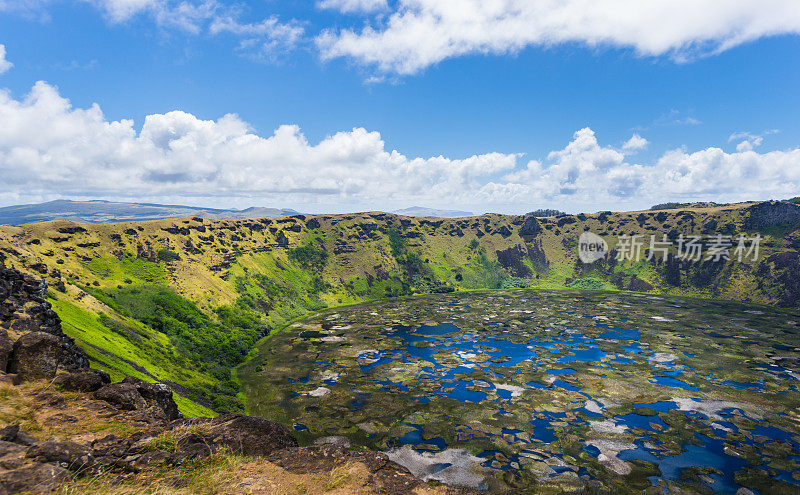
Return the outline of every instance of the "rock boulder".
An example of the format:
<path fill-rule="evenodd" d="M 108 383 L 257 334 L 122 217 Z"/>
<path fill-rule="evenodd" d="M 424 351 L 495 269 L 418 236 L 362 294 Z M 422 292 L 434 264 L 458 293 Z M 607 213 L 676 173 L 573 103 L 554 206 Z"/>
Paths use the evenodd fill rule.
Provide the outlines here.
<path fill-rule="evenodd" d="M 51 379 L 55 376 L 58 366 L 61 349 L 59 339 L 54 335 L 44 332 L 31 332 L 22 336 L 14 343 L 8 366 L 8 372 L 17 374 L 22 381 L 37 379 Z"/>
<path fill-rule="evenodd" d="M 126 377 L 122 382 L 104 385 L 93 394 L 95 398 L 106 401 L 122 410 L 141 411 L 150 410 L 154 419 L 171 421 L 182 417 L 172 396 L 173 392 L 164 384 L 147 382 L 133 377 Z"/>
<path fill-rule="evenodd" d="M 296 439 L 284 426 L 270 419 L 254 416 L 247 416 L 240 414 L 227 414 L 213 419 L 208 422 L 202 436 L 207 444 L 214 449 L 222 448 L 248 456 L 267 456 L 276 451 L 291 447 L 297 447 L 298 443 Z"/>
<path fill-rule="evenodd" d="M 93 392 L 103 387 L 111 382 L 110 377 L 107 373 L 101 370 L 91 369 L 87 369 L 70 373 L 60 374 L 54 379 L 54 384 L 60 386 L 66 390 L 84 392 Z"/>
<path fill-rule="evenodd" d="M 74 442 L 68 441 L 45 441 L 31 446 L 26 453 L 26 457 L 31 458 L 41 463 L 52 462 L 56 462 L 72 471 L 83 471 L 91 468 L 94 464 L 94 459 L 89 448 Z"/>

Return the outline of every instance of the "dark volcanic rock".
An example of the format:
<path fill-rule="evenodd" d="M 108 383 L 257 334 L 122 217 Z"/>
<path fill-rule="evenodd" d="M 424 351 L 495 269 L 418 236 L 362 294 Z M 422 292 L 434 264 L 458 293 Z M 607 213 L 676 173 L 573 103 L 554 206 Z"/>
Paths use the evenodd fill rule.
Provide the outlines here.
<path fill-rule="evenodd" d="M 16 455 L 18 458 L 20 454 L 24 455 L 27 450 L 26 446 L 15 443 L 9 442 L 4 440 L 0 440 L 0 457 L 8 456 L 9 454 Z"/>
<path fill-rule="evenodd" d="M 180 464 L 189 460 L 206 457 L 211 454 L 211 448 L 203 441 L 192 443 L 190 443 L 178 449 L 172 457 L 172 462 L 175 464 Z"/>
<path fill-rule="evenodd" d="M 283 231 L 279 231 L 276 236 L 276 241 L 279 245 L 284 247 L 288 246 L 289 242 L 289 238 L 285 235 Z"/>
<path fill-rule="evenodd" d="M 135 385 L 128 383 L 116 383 L 105 385 L 94 393 L 95 399 L 103 400 L 122 410 L 143 410 L 149 407 L 147 403 L 139 393 L 138 389 Z"/>
<path fill-rule="evenodd" d="M 21 467 L 0 473 L 0 486 L 5 492 L 10 494 L 22 492 L 33 493 L 47 493 L 51 491 L 55 488 L 72 479 L 69 471 L 55 464 L 47 463 L 31 462 Z"/>
<path fill-rule="evenodd" d="M 54 384 L 60 386 L 65 390 L 85 392 L 93 392 L 99 389 L 105 385 L 111 382 L 110 377 L 107 373 L 101 370 L 91 369 L 88 369 L 59 375 L 54 379 Z"/>
<path fill-rule="evenodd" d="M 172 456 L 168 452 L 161 450 L 146 452 L 140 455 L 135 455 L 130 457 L 127 462 L 123 461 L 121 466 L 124 470 L 135 473 L 150 469 L 158 468 L 168 461 L 170 461 Z"/>
<path fill-rule="evenodd" d="M 5 442 L 9 442 L 25 446 L 30 446 L 37 442 L 35 438 L 23 430 L 21 430 L 19 424 L 12 424 L 0 430 L 0 441 Z"/>
<path fill-rule="evenodd" d="M 701 231 L 704 234 L 711 234 L 716 232 L 718 227 L 718 223 L 716 219 L 710 219 L 702 226 Z"/>
<path fill-rule="evenodd" d="M 94 457 L 92 456 L 89 448 L 74 442 L 68 441 L 61 442 L 57 441 L 46 441 L 31 446 L 26 453 L 26 457 L 35 459 L 39 462 L 57 462 L 73 471 L 81 471 L 91 468 L 94 464 Z"/>
<path fill-rule="evenodd" d="M 528 215 L 525 219 L 524 223 L 520 229 L 519 234 L 522 237 L 532 237 L 537 235 L 542 232 L 542 228 L 537 218 L 532 215 Z"/>
<path fill-rule="evenodd" d="M 7 371 L 9 359 L 13 348 L 13 343 L 9 337 L 7 331 L 4 329 L 0 328 L 0 371 Z"/>
<path fill-rule="evenodd" d="M 628 290 L 640 292 L 647 292 L 652 290 L 653 286 L 647 282 L 642 280 L 635 276 L 632 276 L 629 282 L 628 286 Z"/>
<path fill-rule="evenodd" d="M 167 385 L 159 383 L 152 383 L 136 378 L 128 376 L 120 383 L 127 384 L 132 384 L 136 386 L 140 395 L 146 400 L 149 406 L 155 405 L 164 412 L 167 420 L 171 421 L 182 417 L 173 398 L 173 393 Z"/>
<path fill-rule="evenodd" d="M 77 346 L 72 338 L 64 334 L 61 327 L 61 321 L 57 314 L 53 311 L 49 302 L 45 300 L 47 285 L 42 281 L 15 269 L 6 267 L 0 262 L 0 328 L 11 328 L 20 333 L 43 332 L 55 336 L 58 340 L 58 345 L 60 349 L 58 360 L 59 367 L 69 369 L 89 368 L 88 354 Z M 0 371 L 7 369 L 3 367 Z"/>
<path fill-rule="evenodd" d="M 282 425 L 270 419 L 254 416 L 247 416 L 240 414 L 227 414 L 213 419 L 207 423 L 207 430 L 202 434 L 207 444 L 214 448 L 225 448 L 237 453 L 250 456 L 267 456 L 275 451 L 291 447 L 297 447 L 298 443 L 294 436 Z"/>
<path fill-rule="evenodd" d="M 505 250 L 497 250 L 496 253 L 500 264 L 514 276 L 519 277 L 527 277 L 531 276 L 532 272 L 528 266 L 524 264 L 525 252 L 518 246 L 514 246 Z"/>
<path fill-rule="evenodd" d="M 750 230 L 755 230 L 778 225 L 784 225 L 800 223 L 800 205 L 783 202 L 771 201 L 756 204 L 748 208 L 748 215 L 744 221 L 744 228 Z"/>
<path fill-rule="evenodd" d="M 497 231 L 497 233 L 501 235 L 504 239 L 512 235 L 512 231 L 506 225 L 502 225 Z"/>
<path fill-rule="evenodd" d="M 122 382 L 104 385 L 93 394 L 95 398 L 106 401 L 122 410 L 149 411 L 155 420 L 164 420 L 171 421 L 182 417 L 172 396 L 173 392 L 164 384 L 147 382 L 133 377 L 128 376 Z"/>
<path fill-rule="evenodd" d="M 37 379 L 51 379 L 55 376 L 58 366 L 58 362 L 61 350 L 59 339 L 54 335 L 43 332 L 31 332 L 22 336 L 14 343 L 8 367 L 9 372 L 18 374 L 21 381 Z"/>

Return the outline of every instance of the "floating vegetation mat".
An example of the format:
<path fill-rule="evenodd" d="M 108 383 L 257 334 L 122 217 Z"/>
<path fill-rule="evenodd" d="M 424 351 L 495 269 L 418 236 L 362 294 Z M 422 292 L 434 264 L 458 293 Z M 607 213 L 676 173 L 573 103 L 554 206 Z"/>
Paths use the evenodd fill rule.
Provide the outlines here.
<path fill-rule="evenodd" d="M 344 441 L 388 452 L 390 457 L 425 479 L 500 492 L 556 493 L 586 489 L 620 493 L 630 492 L 735 493 L 744 486 L 756 493 L 800 493 L 800 314 L 759 306 L 621 293 L 511 291 L 461 293 L 394 300 L 336 309 L 311 316 L 266 339 L 242 373 L 251 412 L 291 423 L 303 442 Z"/>

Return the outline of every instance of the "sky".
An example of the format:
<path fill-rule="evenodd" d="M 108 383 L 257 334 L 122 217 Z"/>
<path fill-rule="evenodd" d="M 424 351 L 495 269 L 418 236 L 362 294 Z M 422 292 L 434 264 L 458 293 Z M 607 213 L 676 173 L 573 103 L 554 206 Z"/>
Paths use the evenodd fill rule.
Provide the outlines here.
<path fill-rule="evenodd" d="M 739 201 L 791 198 L 800 194 L 800 3 L 795 0 L 251 0 L 0 0 L 0 206 L 64 198 L 138 201 L 218 207 L 278 206 L 310 213 L 398 209 L 411 206 L 520 214 L 543 207 L 571 212 L 640 209 L 668 201 Z"/>

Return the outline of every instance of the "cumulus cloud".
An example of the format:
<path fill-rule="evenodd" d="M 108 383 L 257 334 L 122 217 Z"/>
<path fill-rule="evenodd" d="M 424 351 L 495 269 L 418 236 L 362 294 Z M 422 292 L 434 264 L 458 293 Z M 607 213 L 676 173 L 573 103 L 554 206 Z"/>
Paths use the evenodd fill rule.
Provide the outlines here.
<path fill-rule="evenodd" d="M 640 150 L 646 148 L 648 144 L 648 140 L 642 137 L 638 133 L 634 133 L 630 139 L 623 144 L 623 150 L 633 151 Z"/>
<path fill-rule="evenodd" d="M 387 0 L 321 0 L 318 4 L 318 8 L 336 10 L 345 13 L 367 13 L 379 11 L 384 11 L 388 9 L 388 4 Z"/>
<path fill-rule="evenodd" d="M 766 36 L 800 32 L 800 11 L 795 0 L 765 0 L 761 2 L 746 0 L 656 0 L 633 2 L 626 0 L 500 0 L 488 2 L 481 0 L 442 1 L 438 0 L 398 0 L 389 18 L 376 17 L 371 24 L 359 30 L 347 29 L 325 31 L 316 39 L 324 59 L 349 57 L 385 72 L 413 74 L 445 59 L 471 54 L 498 54 L 513 53 L 530 46 L 547 46 L 576 42 L 591 47 L 604 46 L 629 48 L 644 56 L 667 55 L 680 62 L 701 55 L 721 52 L 737 45 Z"/>
<path fill-rule="evenodd" d="M 173 196 L 187 193 L 212 197 L 265 196 L 309 195 L 330 197 L 332 202 L 340 199 L 373 200 L 392 197 L 457 196 L 476 189 L 485 176 L 513 169 L 518 155 L 493 153 L 458 159 L 441 157 L 410 158 L 396 151 L 387 151 L 380 134 L 360 128 L 336 133 L 315 144 L 310 144 L 297 126 L 283 125 L 267 138 L 257 135 L 237 115 L 229 114 L 215 121 L 201 120 L 190 114 L 179 111 L 146 116 L 141 131 L 137 133 L 131 120 L 107 121 L 97 105 L 84 109 L 75 108 L 52 86 L 39 81 L 25 98 L 16 101 L 6 90 L 0 96 L 0 171 L 4 178 L 1 188 L 8 192 L 23 188 L 33 196 L 55 191 L 68 194 L 107 196 L 116 194 L 158 196 Z"/>
<path fill-rule="evenodd" d="M 763 144 L 765 136 L 777 133 L 779 130 L 773 129 L 765 131 L 761 134 L 755 134 L 748 132 L 738 132 L 734 133 L 729 136 L 729 142 L 735 141 L 739 141 L 735 149 L 740 152 L 750 151 Z"/>
<path fill-rule="evenodd" d="M 6 49 L 4 45 L 0 43 L 0 75 L 2 75 L 13 67 L 12 63 L 6 59 Z"/>
<path fill-rule="evenodd" d="M 690 153 L 682 149 L 667 152 L 653 164 L 647 165 L 628 162 L 624 153 L 609 146 L 601 146 L 591 128 L 577 131 L 565 149 L 551 152 L 545 161 L 530 160 L 524 168 L 505 175 L 501 181 L 492 181 L 481 188 L 481 197 L 486 200 L 508 204 L 525 201 L 565 208 L 601 209 L 638 208 L 661 202 L 675 200 L 702 200 L 735 201 L 788 197 L 800 186 L 800 169 L 795 165 L 800 158 L 800 149 L 759 154 L 753 151 L 729 153 L 713 147 Z"/>
<path fill-rule="evenodd" d="M 674 199 L 711 199 L 723 201 L 790 196 L 800 187 L 800 149 L 759 154 L 753 150 L 729 153 L 715 147 L 692 152 L 680 149 L 667 152 L 653 164 L 632 163 L 625 149 L 600 144 L 592 128 L 579 129 L 563 148 L 552 151 L 544 159 L 523 161 L 522 154 L 493 152 L 462 158 L 444 157 L 413 157 L 388 149 L 380 133 L 359 128 L 336 133 L 312 144 L 296 125 L 282 125 L 269 136 L 259 136 L 240 118 L 232 113 L 215 120 L 203 120 L 181 110 L 147 116 L 138 132 L 132 120 L 108 121 L 97 104 L 87 108 L 74 108 L 51 84 L 37 82 L 26 97 L 16 99 L 7 91 L 0 91 L 0 173 L 0 200 L 18 202 L 19 198 L 71 197 L 138 198 L 173 200 L 180 197 L 207 198 L 203 203 L 240 200 L 260 204 L 317 204 L 319 209 L 388 209 L 397 205 L 426 204 L 523 212 L 536 205 L 557 206 L 567 210 L 639 207 Z"/>

